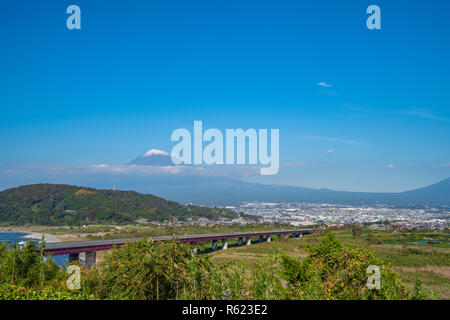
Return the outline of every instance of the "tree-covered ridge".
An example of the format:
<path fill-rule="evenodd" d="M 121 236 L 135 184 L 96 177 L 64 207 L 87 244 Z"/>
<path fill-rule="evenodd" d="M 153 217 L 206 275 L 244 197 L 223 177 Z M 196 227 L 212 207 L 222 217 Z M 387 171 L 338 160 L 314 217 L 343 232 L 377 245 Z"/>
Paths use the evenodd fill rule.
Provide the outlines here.
<path fill-rule="evenodd" d="M 185 206 L 173 201 L 169 201 L 162 198 L 147 194 L 142 194 L 132 191 L 124 191 L 102 190 L 68 185 L 50 184 L 34 184 L 10 189 L 0 192 L 0 223 L 16 225 L 30 224 L 43 225 L 76 225 L 98 223 L 120 224 L 133 222 L 139 219 L 145 219 L 149 221 L 181 220 L 196 219 L 203 217 L 211 219 L 228 218 L 235 218 L 238 214 L 227 209 L 200 207 L 192 205 Z"/>

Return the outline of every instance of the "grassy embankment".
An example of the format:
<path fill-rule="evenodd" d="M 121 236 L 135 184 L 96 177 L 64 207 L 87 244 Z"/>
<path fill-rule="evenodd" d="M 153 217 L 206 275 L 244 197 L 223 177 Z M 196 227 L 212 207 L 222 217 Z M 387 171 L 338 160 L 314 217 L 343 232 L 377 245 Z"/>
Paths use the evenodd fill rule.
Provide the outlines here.
<path fill-rule="evenodd" d="M 429 293 L 433 291 L 435 296 L 440 299 L 450 299 L 450 235 L 442 232 L 432 231 L 386 231 L 365 229 L 355 232 L 351 227 L 334 231 L 338 239 L 346 243 L 364 247 L 369 247 L 376 251 L 384 260 L 392 264 L 393 269 L 397 271 L 409 290 L 413 290 L 417 278 L 421 281 L 424 289 Z M 135 225 L 123 226 L 90 225 L 86 227 L 33 227 L 31 231 L 51 234 L 59 236 L 64 240 L 79 240 L 136 237 L 148 237 L 175 234 L 175 235 L 248 231 L 280 229 L 288 229 L 293 227 L 282 225 L 257 225 L 235 226 L 224 225 L 208 226 L 174 226 Z M 212 252 L 212 261 L 219 264 L 233 262 L 247 264 L 249 270 L 259 261 L 268 256 L 275 250 L 282 251 L 292 256 L 303 258 L 307 256 L 306 239 L 313 245 L 318 245 L 324 233 L 321 229 L 312 234 L 299 239 L 278 239 L 274 237 L 272 242 L 248 246 L 237 246 L 237 239 L 229 242 L 229 250 Z M 200 245 L 200 249 L 209 252 L 211 247 L 210 243 Z M 253 238 L 252 242 L 257 243 L 259 238 Z M 104 254 L 99 254 L 100 259 Z"/>
<path fill-rule="evenodd" d="M 419 279 L 422 283 L 424 290 L 430 295 L 432 290 L 437 299 L 450 299 L 450 235 L 441 232 L 421 231 L 395 232 L 364 229 L 361 234 L 355 234 L 351 228 L 333 231 L 337 237 L 342 242 L 363 247 L 369 247 L 376 251 L 384 260 L 391 263 L 394 270 L 398 272 L 400 277 L 404 282 L 409 291 L 413 290 L 416 280 Z M 314 234 L 297 239 L 276 239 L 269 243 L 262 243 L 252 246 L 242 246 L 226 251 L 217 251 L 212 253 L 212 261 L 216 263 L 226 263 L 233 261 L 237 263 L 244 262 L 248 264 L 250 268 L 258 261 L 268 256 L 275 250 L 283 251 L 292 256 L 303 258 L 307 256 L 306 239 L 313 245 L 318 245 L 325 232 L 318 229 Z M 416 242 L 418 241 L 429 241 L 436 241 L 438 242 L 426 244 Z"/>

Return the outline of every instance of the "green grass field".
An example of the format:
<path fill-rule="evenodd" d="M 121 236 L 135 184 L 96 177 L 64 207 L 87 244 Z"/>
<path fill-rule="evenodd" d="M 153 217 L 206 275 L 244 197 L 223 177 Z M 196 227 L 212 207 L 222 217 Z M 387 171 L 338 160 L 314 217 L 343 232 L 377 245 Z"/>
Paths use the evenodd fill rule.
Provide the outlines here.
<path fill-rule="evenodd" d="M 384 260 L 391 263 L 409 290 L 413 290 L 417 278 L 421 281 L 424 289 L 430 296 L 440 299 L 450 299 L 450 234 L 442 232 L 423 230 L 408 231 L 394 230 L 372 230 L 368 228 L 358 229 L 349 227 L 333 230 L 339 240 L 346 243 L 363 247 L 369 247 L 376 251 Z M 168 235 L 175 235 L 248 231 L 280 229 L 289 229 L 293 227 L 285 225 L 252 225 L 238 226 L 234 225 L 196 226 L 177 226 L 173 227 L 149 225 L 109 226 L 98 225 L 90 225 L 86 227 L 41 227 L 34 228 L 34 232 L 42 232 L 57 235 L 80 235 L 80 240 L 137 237 L 146 237 Z M 220 250 L 221 244 L 219 243 L 219 250 L 212 252 L 210 243 L 199 244 L 199 249 L 210 254 L 213 262 L 218 263 L 245 263 L 250 271 L 256 262 L 272 254 L 274 250 L 282 251 L 292 256 L 303 258 L 307 256 L 306 241 L 317 246 L 326 231 L 318 229 L 314 234 L 298 238 L 272 237 L 272 242 L 264 242 L 260 243 L 257 237 L 253 238 L 251 246 L 237 246 L 237 240 L 228 241 L 229 250 Z"/>
<path fill-rule="evenodd" d="M 382 240 L 374 242 L 371 238 L 372 235 L 380 235 L 378 231 L 373 231 L 364 229 L 361 235 L 354 235 L 351 228 L 340 230 L 333 230 L 337 237 L 345 243 L 372 248 L 386 261 L 391 263 L 409 290 L 413 290 L 416 279 L 420 280 L 426 293 L 431 297 L 439 299 L 450 299 L 450 256 L 449 235 L 441 232 L 416 232 L 412 231 L 406 232 L 383 232 L 382 236 L 387 238 L 386 243 Z M 212 252 L 212 261 L 216 263 L 227 263 L 231 262 L 247 264 L 248 268 L 252 268 L 255 262 L 269 255 L 275 250 L 279 250 L 296 257 L 303 258 L 307 256 L 306 244 L 308 240 L 312 244 L 317 245 L 324 234 L 324 230 L 318 230 L 314 234 L 305 236 L 301 238 L 278 239 L 274 237 L 272 242 L 256 243 L 250 246 L 243 246 Z M 416 243 L 426 238 L 441 239 L 441 243 L 422 244 Z"/>

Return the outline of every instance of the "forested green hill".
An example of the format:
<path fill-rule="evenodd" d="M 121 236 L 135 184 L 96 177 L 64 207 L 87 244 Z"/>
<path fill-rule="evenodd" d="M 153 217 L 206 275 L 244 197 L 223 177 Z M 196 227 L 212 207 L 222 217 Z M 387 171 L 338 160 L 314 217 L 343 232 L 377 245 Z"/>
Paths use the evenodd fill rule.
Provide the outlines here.
<path fill-rule="evenodd" d="M 238 214 L 231 210 L 202 207 L 191 205 L 182 205 L 173 201 L 168 201 L 162 198 L 147 194 L 142 194 L 132 191 L 124 191 L 102 190 L 68 185 L 50 184 L 34 184 L 11 189 L 0 192 L 0 223 L 15 225 L 33 224 L 38 225 L 74 225 L 98 223 L 103 224 L 115 224 L 132 223 L 139 219 L 147 219 L 147 221 L 170 221 L 194 219 L 205 217 L 210 219 L 229 218 L 236 218 Z"/>

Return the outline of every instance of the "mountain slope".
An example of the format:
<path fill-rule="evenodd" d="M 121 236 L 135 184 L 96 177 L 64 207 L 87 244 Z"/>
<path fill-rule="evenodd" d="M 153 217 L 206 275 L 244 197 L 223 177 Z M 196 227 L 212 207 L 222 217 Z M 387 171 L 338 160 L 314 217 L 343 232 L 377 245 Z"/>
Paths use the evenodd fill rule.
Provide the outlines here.
<path fill-rule="evenodd" d="M 160 177 L 150 180 L 133 179 L 134 186 L 142 192 L 151 192 L 182 203 L 191 202 L 204 205 L 230 205 L 245 202 L 259 201 L 270 202 L 280 202 L 285 201 L 354 204 L 374 204 L 379 203 L 403 206 L 430 205 L 450 205 L 450 192 L 449 188 L 450 178 L 426 187 L 414 190 L 396 193 L 357 192 L 339 191 L 327 189 L 313 189 L 293 186 L 271 185 L 244 182 L 236 179 L 198 177 L 194 178 L 172 177 Z"/>
<path fill-rule="evenodd" d="M 242 202 L 260 201 L 273 202 L 291 201 L 306 202 L 324 202 L 348 204 L 362 203 L 371 204 L 379 203 L 405 206 L 428 205 L 450 205 L 450 178 L 423 188 L 403 192 L 391 193 L 361 192 L 351 192 L 326 189 L 315 189 L 291 186 L 261 184 L 257 183 L 250 183 L 231 178 L 215 177 L 156 175 L 150 179 L 135 177 L 128 183 L 122 180 L 129 187 L 141 192 L 157 194 L 169 199 L 185 203 L 193 202 L 204 205 L 227 205 L 238 204 Z M 128 164 L 141 165 L 173 165 L 170 156 L 163 150 L 151 149 Z"/>
<path fill-rule="evenodd" d="M 159 166 L 172 166 L 174 165 L 169 154 L 164 151 L 156 149 L 152 149 L 139 156 L 127 164 L 130 165 L 138 165 Z"/>
<path fill-rule="evenodd" d="M 425 203 L 444 204 L 450 204 L 450 178 L 447 179 L 425 187 L 418 189 L 402 192 L 401 195 L 402 197 L 411 201 L 417 200 L 421 201 Z"/>
<path fill-rule="evenodd" d="M 138 193 L 133 191 L 124 191 L 102 190 L 67 185 L 49 184 L 34 184 L 11 189 L 0 192 L 0 223 L 9 224 L 70 225 L 76 225 L 92 223 L 130 223 L 142 218 L 150 221 L 179 220 L 184 221 L 191 218 L 196 219 L 200 217 L 205 217 L 210 219 L 227 218 L 233 218 L 237 216 L 235 212 L 228 210 L 207 208 L 190 205 L 186 206 L 151 195 Z"/>

